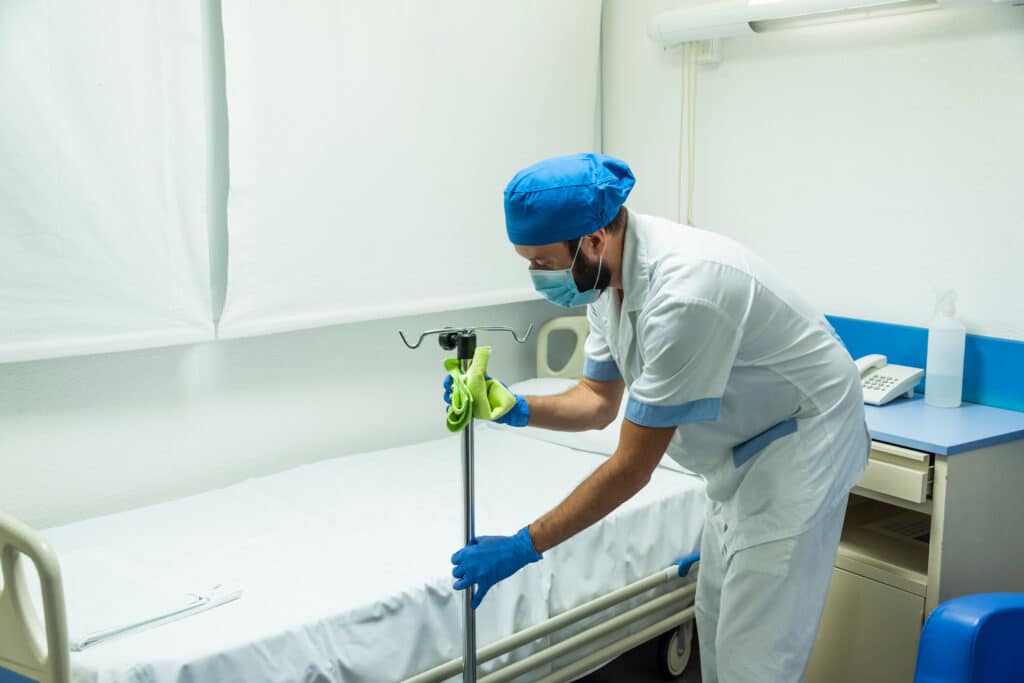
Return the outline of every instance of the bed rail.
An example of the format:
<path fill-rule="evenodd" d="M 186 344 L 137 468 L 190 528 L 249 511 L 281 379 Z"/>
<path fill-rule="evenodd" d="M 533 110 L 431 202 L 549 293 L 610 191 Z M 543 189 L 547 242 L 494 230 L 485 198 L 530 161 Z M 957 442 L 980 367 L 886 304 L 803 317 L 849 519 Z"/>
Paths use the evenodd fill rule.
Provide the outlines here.
<path fill-rule="evenodd" d="M 557 644 L 542 650 L 480 678 L 480 683 L 504 683 L 568 654 L 575 650 L 637 622 L 674 606 L 678 607 L 677 612 L 631 636 L 619 640 L 541 679 L 545 683 L 568 681 L 640 644 L 694 619 L 693 599 L 697 583 L 689 581 L 682 586 L 589 628 Z M 478 650 L 477 664 L 492 660 L 553 632 L 560 630 L 653 589 L 692 575 L 698 565 L 699 554 L 695 553 L 679 560 L 670 567 L 563 613 Z M 439 683 L 463 672 L 463 659 L 458 658 L 407 679 L 402 683 Z"/>
<path fill-rule="evenodd" d="M 0 671 L 0 679 L 6 670 L 40 683 L 67 683 L 70 679 L 70 661 L 62 578 L 56 556 L 42 535 L 8 514 L 0 511 L 0 567 L 4 584 L 0 592 Z M 39 578 L 43 608 L 43 623 L 38 619 L 21 564 L 25 558 L 32 562 Z"/>

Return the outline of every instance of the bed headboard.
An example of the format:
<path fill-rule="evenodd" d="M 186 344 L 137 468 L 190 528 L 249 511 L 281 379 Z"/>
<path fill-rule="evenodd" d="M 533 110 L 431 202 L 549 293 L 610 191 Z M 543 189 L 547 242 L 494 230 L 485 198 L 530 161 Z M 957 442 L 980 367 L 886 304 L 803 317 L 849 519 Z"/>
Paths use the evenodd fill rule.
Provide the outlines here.
<path fill-rule="evenodd" d="M 584 361 L 584 345 L 589 329 L 588 321 L 586 316 L 567 316 L 552 319 L 542 325 L 538 332 L 537 361 L 537 377 L 578 378 L 582 376 Z M 575 345 L 569 360 L 562 368 L 555 370 L 549 366 L 549 343 L 550 335 L 557 331 L 569 331 L 575 333 Z"/>
<path fill-rule="evenodd" d="M 0 567 L 2 571 L 3 587 L 0 591 L 0 631 L 4 636 L 0 641 L 0 679 L 5 669 L 40 683 L 67 683 L 70 679 L 70 660 L 62 579 L 56 556 L 43 536 L 15 518 L 0 511 Z M 45 627 L 37 617 L 22 564 L 27 560 L 33 564 L 39 579 L 42 596 Z"/>

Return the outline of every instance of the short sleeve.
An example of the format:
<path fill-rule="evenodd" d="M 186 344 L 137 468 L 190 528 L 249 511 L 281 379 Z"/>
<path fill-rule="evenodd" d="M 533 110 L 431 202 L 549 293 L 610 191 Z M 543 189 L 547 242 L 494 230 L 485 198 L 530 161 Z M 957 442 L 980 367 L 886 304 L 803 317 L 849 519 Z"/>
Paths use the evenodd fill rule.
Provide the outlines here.
<path fill-rule="evenodd" d="M 740 325 L 712 302 L 681 300 L 662 294 L 642 313 L 639 322 L 644 364 L 642 374 L 629 388 L 626 417 L 634 423 L 650 427 L 663 427 L 717 420 L 723 395 L 738 351 L 741 335 Z"/>
<path fill-rule="evenodd" d="M 597 381 L 613 381 L 621 378 L 621 373 L 612 355 L 607 340 L 607 329 L 606 300 L 602 299 L 588 306 L 587 313 L 589 328 L 589 333 L 584 346 L 585 359 L 583 373 L 585 378 Z"/>

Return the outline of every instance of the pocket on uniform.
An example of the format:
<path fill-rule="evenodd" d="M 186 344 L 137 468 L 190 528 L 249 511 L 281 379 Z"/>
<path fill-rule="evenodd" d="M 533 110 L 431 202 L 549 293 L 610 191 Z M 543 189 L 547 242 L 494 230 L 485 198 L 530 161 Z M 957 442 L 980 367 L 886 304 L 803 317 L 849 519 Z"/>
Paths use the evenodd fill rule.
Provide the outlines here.
<path fill-rule="evenodd" d="M 733 449 L 733 459 L 735 467 L 740 467 L 773 442 L 797 431 L 797 421 L 794 417 L 790 419 L 779 423 L 748 440 L 737 445 Z"/>

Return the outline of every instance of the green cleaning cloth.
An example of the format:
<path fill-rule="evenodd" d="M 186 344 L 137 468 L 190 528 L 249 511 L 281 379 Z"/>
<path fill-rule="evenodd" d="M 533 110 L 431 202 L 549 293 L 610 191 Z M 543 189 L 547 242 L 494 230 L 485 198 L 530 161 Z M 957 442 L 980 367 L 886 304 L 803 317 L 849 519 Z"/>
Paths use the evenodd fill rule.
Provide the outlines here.
<path fill-rule="evenodd" d="M 459 361 L 455 359 L 445 359 L 445 366 L 452 378 L 450 401 L 446 416 L 446 426 L 450 432 L 458 432 L 465 428 L 472 416 L 473 399 L 459 369 Z"/>
<path fill-rule="evenodd" d="M 451 404 L 447 413 L 446 423 L 449 431 L 456 432 L 465 428 L 471 416 L 483 420 L 494 420 L 503 416 L 515 406 L 516 400 L 514 394 L 498 381 L 486 378 L 487 367 L 492 351 L 491 346 L 479 346 L 475 351 L 473 359 L 465 373 L 461 372 L 459 359 L 453 358 L 444 360 L 444 366 L 452 378 Z"/>

